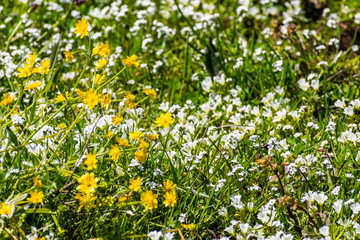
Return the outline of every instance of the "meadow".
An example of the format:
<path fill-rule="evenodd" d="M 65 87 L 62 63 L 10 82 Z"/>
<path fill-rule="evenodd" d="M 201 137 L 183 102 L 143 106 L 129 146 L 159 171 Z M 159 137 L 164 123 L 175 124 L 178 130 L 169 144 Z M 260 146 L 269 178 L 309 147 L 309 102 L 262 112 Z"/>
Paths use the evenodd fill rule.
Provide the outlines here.
<path fill-rule="evenodd" d="M 360 121 L 360 72 L 359 68 L 360 38 L 360 2 L 356 0 L 53 0 L 3 0 L 0 4 L 0 239 L 58 240 L 63 239 L 149 239 L 153 240 L 190 239 L 237 240 L 247 239 L 270 240 L 333 240 L 360 239 Z"/>

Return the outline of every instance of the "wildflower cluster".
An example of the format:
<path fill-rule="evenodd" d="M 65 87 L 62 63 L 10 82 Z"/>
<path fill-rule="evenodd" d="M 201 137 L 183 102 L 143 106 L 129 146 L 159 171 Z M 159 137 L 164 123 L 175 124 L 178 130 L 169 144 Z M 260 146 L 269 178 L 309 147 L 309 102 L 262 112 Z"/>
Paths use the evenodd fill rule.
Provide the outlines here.
<path fill-rule="evenodd" d="M 0 4 L 0 186 L 0 239 L 152 239 L 215 239 L 304 240 L 357 239 L 360 234 L 360 185 L 359 156 L 360 128 L 358 115 L 360 111 L 359 72 L 358 68 L 359 54 L 360 5 L 355 1 L 290 0 L 276 1 L 265 0 L 211 1 L 166 0 L 162 1 L 145 0 L 125 1 L 50 0 L 46 1 L 6 1 Z"/>

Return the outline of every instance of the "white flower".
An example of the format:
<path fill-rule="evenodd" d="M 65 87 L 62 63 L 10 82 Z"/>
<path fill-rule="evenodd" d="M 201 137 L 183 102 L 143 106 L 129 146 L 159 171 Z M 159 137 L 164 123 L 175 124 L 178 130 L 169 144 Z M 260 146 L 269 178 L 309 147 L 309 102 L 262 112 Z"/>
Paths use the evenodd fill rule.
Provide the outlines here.
<path fill-rule="evenodd" d="M 312 80 L 311 82 L 311 86 L 316 92 L 319 88 L 319 82 L 320 84 L 319 80 Z"/>
<path fill-rule="evenodd" d="M 318 202 L 319 205 L 323 205 L 323 203 L 329 198 L 323 193 L 318 193 L 320 194 L 314 193 L 313 195 L 314 199 Z"/>
<path fill-rule="evenodd" d="M 254 206 L 254 202 L 248 202 L 247 205 L 248 210 L 251 211 L 253 210 Z"/>
<path fill-rule="evenodd" d="M 221 207 L 219 211 L 219 215 L 223 216 L 227 216 L 228 213 L 226 208 L 225 207 Z"/>
<path fill-rule="evenodd" d="M 152 231 L 148 233 L 148 237 L 152 240 L 159 240 L 162 235 L 162 232 L 160 231 Z"/>
<path fill-rule="evenodd" d="M 174 233 L 171 233 L 169 232 L 164 235 L 164 240 L 170 240 L 174 239 Z"/>
<path fill-rule="evenodd" d="M 343 200 L 340 199 L 336 201 L 333 203 L 333 208 L 337 214 L 339 214 L 342 208 Z"/>
<path fill-rule="evenodd" d="M 232 225 L 228 227 L 223 230 L 227 232 L 231 235 L 233 235 L 235 232 L 234 226 Z"/>
<path fill-rule="evenodd" d="M 275 67 L 274 72 L 282 71 L 283 69 L 283 61 L 281 60 L 276 61 L 273 65 L 274 69 Z"/>
<path fill-rule="evenodd" d="M 231 201 L 231 205 L 235 207 L 237 209 L 242 209 L 244 208 L 244 204 L 241 201 L 241 195 L 234 195 L 236 196 L 232 196 L 230 199 Z"/>
<path fill-rule="evenodd" d="M 207 77 L 202 81 L 201 86 L 204 91 L 209 92 L 212 85 L 212 82 L 211 77 Z"/>
<path fill-rule="evenodd" d="M 358 214 L 360 211 L 360 204 L 359 203 L 355 203 L 350 206 L 350 207 L 354 215 L 355 213 L 355 215 Z"/>
<path fill-rule="evenodd" d="M 15 114 L 11 116 L 12 122 L 14 125 L 22 125 L 25 121 L 22 117 L 17 114 Z"/>
<path fill-rule="evenodd" d="M 181 213 L 178 219 L 180 223 L 184 223 L 186 219 L 186 214 L 185 213 Z"/>
<path fill-rule="evenodd" d="M 240 226 L 239 227 L 241 231 L 245 234 L 247 233 L 250 227 L 251 226 L 247 223 L 242 223 L 238 225 Z"/>
<path fill-rule="evenodd" d="M 340 100 L 338 100 L 335 102 L 335 106 L 343 109 L 347 106 L 346 105 L 344 99 Z"/>
<path fill-rule="evenodd" d="M 344 114 L 348 115 L 349 116 L 353 116 L 354 114 L 353 107 L 351 106 L 349 106 L 344 109 Z"/>
<path fill-rule="evenodd" d="M 355 229 L 355 233 L 358 234 L 360 234 L 360 224 L 356 223 L 354 223 L 353 228 Z"/>
<path fill-rule="evenodd" d="M 329 236 L 329 227 L 328 226 L 324 226 L 320 228 L 319 231 L 320 234 L 326 237 Z"/>
<path fill-rule="evenodd" d="M 300 89 L 304 90 L 302 91 L 307 91 L 310 86 L 308 82 L 303 78 L 298 81 L 298 82 Z"/>

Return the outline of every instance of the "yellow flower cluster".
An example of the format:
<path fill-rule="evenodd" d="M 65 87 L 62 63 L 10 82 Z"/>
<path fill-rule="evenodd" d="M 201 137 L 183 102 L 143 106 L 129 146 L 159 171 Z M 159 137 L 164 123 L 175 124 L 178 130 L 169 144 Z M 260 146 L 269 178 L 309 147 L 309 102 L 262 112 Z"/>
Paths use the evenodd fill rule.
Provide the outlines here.
<path fill-rule="evenodd" d="M 41 63 L 40 67 L 35 67 L 35 64 L 37 57 L 35 53 L 32 54 L 30 53 L 28 58 L 26 60 L 27 63 L 25 63 L 23 68 L 18 68 L 19 73 L 18 74 L 19 77 L 21 78 L 25 78 L 31 76 L 31 75 L 36 73 L 47 74 L 50 72 L 50 60 L 48 59 L 43 59 L 41 62 Z"/>
<path fill-rule="evenodd" d="M 83 175 L 77 180 L 79 184 L 76 189 L 80 191 L 82 193 L 77 193 L 74 199 L 78 199 L 80 204 L 79 209 L 80 210 L 84 207 L 87 212 L 89 211 L 89 207 L 95 207 L 97 206 L 93 203 L 97 198 L 98 197 L 94 196 L 94 192 L 97 187 L 98 178 L 95 178 L 94 173 L 87 173 Z M 91 165 L 93 169 L 95 164 L 96 166 L 96 155 L 91 154 L 89 155 L 88 153 L 87 158 L 87 164 L 85 161 L 85 163 L 88 167 L 88 169 Z"/>
<path fill-rule="evenodd" d="M 165 206 L 166 207 L 174 207 L 176 202 L 176 194 L 175 192 L 176 184 L 175 184 L 170 180 L 168 180 L 163 183 L 163 188 L 162 188 L 165 193 L 164 195 L 165 201 L 164 199 L 163 203 Z"/>
<path fill-rule="evenodd" d="M 4 93 L 4 98 L 0 103 L 0 105 L 5 105 L 3 106 L 11 104 L 14 100 L 15 98 L 15 94 L 12 98 L 10 94 L 11 93 L 6 93 L 5 95 Z"/>

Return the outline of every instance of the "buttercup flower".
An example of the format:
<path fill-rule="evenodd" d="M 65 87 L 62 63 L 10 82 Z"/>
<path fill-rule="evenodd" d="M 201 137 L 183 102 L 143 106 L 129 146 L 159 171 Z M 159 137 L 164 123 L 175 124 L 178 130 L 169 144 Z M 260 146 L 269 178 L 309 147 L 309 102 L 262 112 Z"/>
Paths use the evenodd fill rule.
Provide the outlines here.
<path fill-rule="evenodd" d="M 161 126 L 167 128 L 172 124 L 174 123 L 174 121 L 171 116 L 169 112 L 168 112 L 164 114 L 161 114 L 160 118 L 158 117 L 157 117 L 155 122 L 157 126 Z"/>
<path fill-rule="evenodd" d="M 145 192 L 141 194 L 141 203 L 145 208 L 147 210 L 151 210 L 158 207 L 158 203 L 157 196 L 158 198 L 157 194 L 152 194 L 154 193 L 150 190 L 146 190 Z"/>
<path fill-rule="evenodd" d="M 85 36 L 88 36 L 88 24 L 85 18 L 80 19 L 82 20 L 78 20 L 78 22 L 76 24 L 75 31 L 74 33 L 81 36 L 79 37 L 82 38 Z"/>
<path fill-rule="evenodd" d="M 139 191 L 141 187 L 141 178 L 139 177 L 135 178 L 137 179 L 132 179 L 130 180 L 130 184 L 129 189 L 133 190 L 134 191 Z"/>
<path fill-rule="evenodd" d="M 80 185 L 76 188 L 76 189 L 85 194 L 88 194 L 92 192 L 97 188 L 97 184 L 98 178 L 95 178 L 94 173 L 87 173 L 83 175 L 77 180 Z"/>
<path fill-rule="evenodd" d="M 131 67 L 133 64 L 135 67 L 139 67 L 140 63 L 138 61 L 138 57 L 135 55 L 130 56 L 132 57 L 127 56 L 127 58 L 121 61 L 128 67 Z"/>
<path fill-rule="evenodd" d="M 31 197 L 26 199 L 31 203 L 36 204 L 36 203 L 40 203 L 44 200 L 43 199 L 44 196 L 42 191 L 38 191 L 36 188 L 35 190 L 30 192 Z"/>
<path fill-rule="evenodd" d="M 87 155 L 86 159 L 83 163 L 87 165 L 87 170 L 89 171 L 97 168 L 97 163 L 96 154 L 92 154 L 90 153 L 88 154 Z"/>
<path fill-rule="evenodd" d="M 74 57 L 71 52 L 70 52 L 66 50 L 63 51 L 65 52 L 63 52 L 65 56 L 65 60 L 70 62 L 71 64 L 72 62 L 74 58 Z"/>

